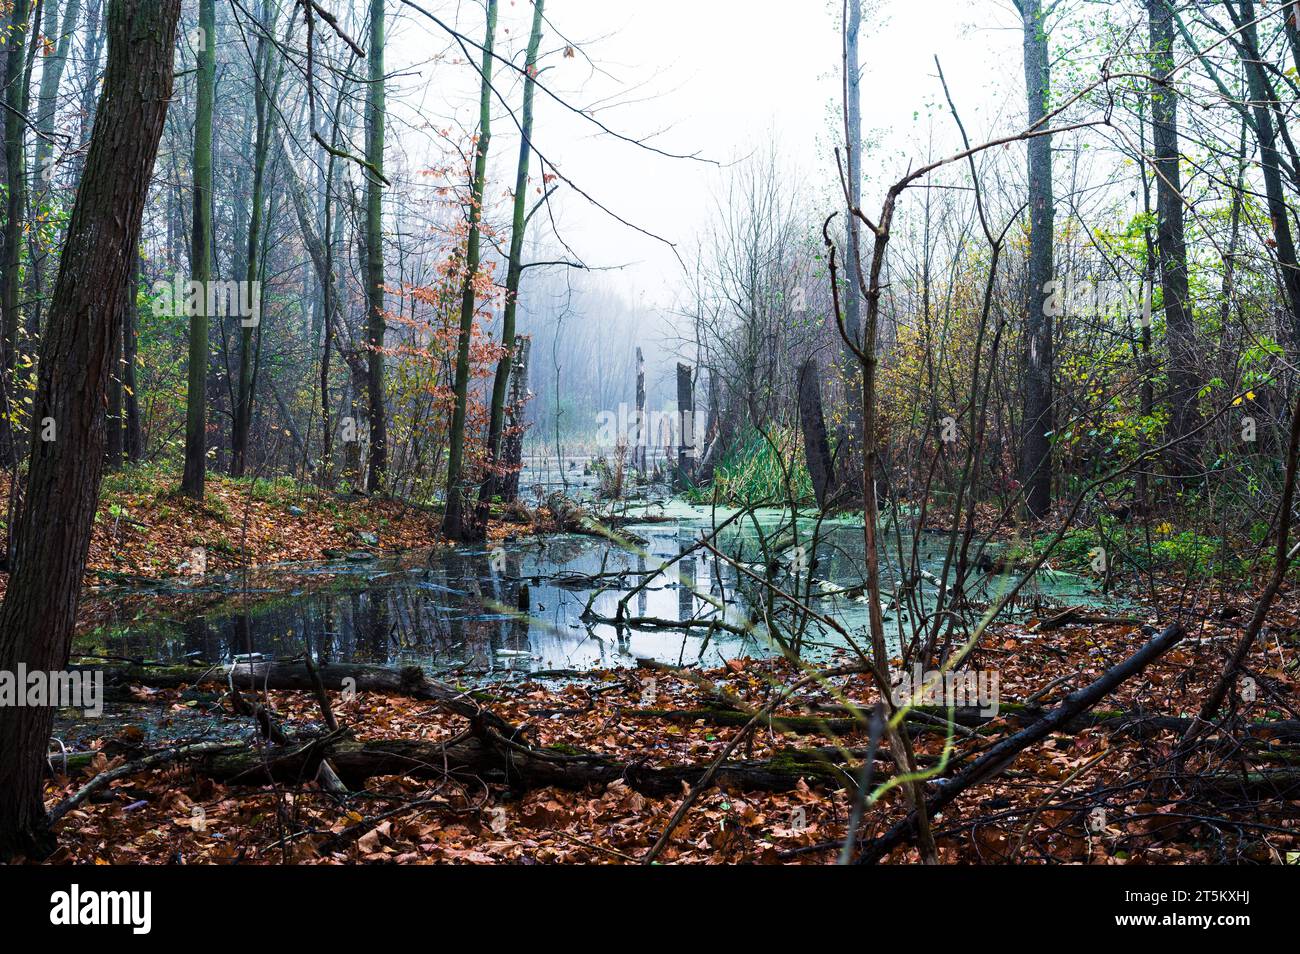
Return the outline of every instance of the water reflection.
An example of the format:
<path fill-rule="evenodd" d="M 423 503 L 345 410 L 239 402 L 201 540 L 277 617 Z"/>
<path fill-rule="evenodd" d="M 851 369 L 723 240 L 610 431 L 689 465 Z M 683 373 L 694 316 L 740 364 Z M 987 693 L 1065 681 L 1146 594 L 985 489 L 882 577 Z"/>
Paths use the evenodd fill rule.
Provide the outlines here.
<path fill-rule="evenodd" d="M 838 637 L 807 617 L 773 617 L 749 579 L 732 564 L 694 546 L 712 518 L 705 512 L 681 512 L 674 521 L 631 526 L 645 543 L 627 546 L 588 536 L 530 537 L 494 549 L 469 547 L 435 551 L 424 558 L 357 564 L 327 564 L 258 576 L 256 585 L 214 599 L 211 591 L 175 599 L 165 614 L 118 605 L 118 618 L 80 639 L 80 650 L 156 660 L 196 659 L 217 663 L 248 652 L 291 657 L 309 649 L 320 659 L 424 666 L 432 670 L 458 669 L 477 673 L 516 669 L 580 669 L 632 665 L 639 657 L 674 663 L 706 662 L 775 651 L 768 624 L 788 633 L 806 626 L 806 653 L 825 656 L 838 642 Z M 852 520 L 823 525 L 808 564 L 817 609 L 858 634 L 866 627 L 866 605 L 859 593 L 826 593 L 861 586 L 861 529 Z M 763 550 L 761 542 L 782 520 L 774 511 L 732 526 L 721 538 L 722 549 L 757 574 L 779 557 Z M 924 565 L 941 566 L 946 538 L 927 534 L 918 544 Z M 777 566 L 791 591 L 808 583 L 791 576 L 791 566 Z M 635 617 L 634 626 L 609 623 L 626 597 L 625 617 Z M 892 593 L 899 574 L 887 564 L 883 591 Z M 1083 595 L 1079 586 L 1062 594 L 1065 599 Z"/>

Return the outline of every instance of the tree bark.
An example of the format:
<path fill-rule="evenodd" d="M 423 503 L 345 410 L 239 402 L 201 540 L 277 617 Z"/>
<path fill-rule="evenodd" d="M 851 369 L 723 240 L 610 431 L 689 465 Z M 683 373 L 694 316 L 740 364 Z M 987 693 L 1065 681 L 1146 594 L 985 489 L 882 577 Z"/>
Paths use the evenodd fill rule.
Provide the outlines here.
<path fill-rule="evenodd" d="M 211 278 L 213 230 L 212 215 L 213 202 L 212 133 L 215 86 L 215 0 L 199 0 L 200 47 L 197 58 L 197 92 L 194 136 L 191 277 L 203 290 L 200 305 L 190 317 L 188 356 L 186 434 L 181 492 L 201 501 L 205 494 L 207 383 L 209 322 L 206 307 L 206 290 Z"/>
<path fill-rule="evenodd" d="M 677 483 L 679 489 L 686 489 L 693 485 L 695 459 L 697 451 L 695 445 L 695 414 L 692 367 L 683 363 L 678 363 L 676 370 L 676 386 L 679 427 L 678 442 Z"/>
<path fill-rule="evenodd" d="M 506 350 L 498 362 L 492 391 L 488 439 L 488 468 L 480 493 L 480 501 L 484 504 L 500 494 L 504 481 L 502 452 L 502 434 L 505 418 L 505 404 L 514 362 L 514 349 L 516 338 L 516 312 L 523 269 L 522 252 L 528 219 L 526 214 L 537 64 L 544 23 L 544 0 L 534 0 L 534 15 L 525 64 L 525 77 L 521 115 L 521 139 L 513 203 L 512 227 L 507 272 L 501 342 Z"/>
<path fill-rule="evenodd" d="M 1281 175 L 1281 159 L 1269 104 L 1276 101 L 1276 95 L 1265 71 L 1259 46 L 1255 7 L 1252 0 L 1242 0 L 1240 15 L 1234 14 L 1229 4 L 1228 10 L 1240 32 L 1240 47 L 1250 95 L 1254 124 L 1260 148 L 1260 156 L 1268 209 L 1276 245 L 1275 253 L 1280 269 L 1283 287 L 1292 313 L 1292 333 L 1300 343 L 1300 270 Z"/>
<path fill-rule="evenodd" d="M 1179 139 L 1177 121 L 1177 93 L 1170 79 L 1173 68 L 1174 24 L 1167 0 L 1147 0 L 1151 56 L 1152 141 L 1157 194 L 1157 244 L 1168 357 L 1168 399 L 1171 411 L 1169 439 L 1177 442 L 1171 447 L 1170 464 L 1176 478 L 1186 477 L 1194 467 L 1197 451 L 1189 435 L 1196 429 L 1198 392 L 1195 336 L 1190 305 L 1181 187 Z"/>
<path fill-rule="evenodd" d="M 106 386 L 112 363 L 112 347 L 122 320 L 131 254 L 139 242 L 142 213 L 172 89 L 173 52 L 180 0 L 112 0 L 108 12 L 109 59 L 90 146 L 62 254 L 39 365 L 35 420 L 53 419 L 56 440 L 33 439 L 27 499 L 16 529 L 16 560 L 0 612 L 0 668 L 12 671 L 22 662 L 31 670 L 50 671 L 66 667 L 104 462 Z M 41 796 L 45 757 L 54 711 L 50 707 L 0 708 L 0 858 L 40 854 L 52 848 Z"/>
<path fill-rule="evenodd" d="M 522 460 L 523 441 L 526 424 L 526 407 L 529 397 L 528 384 L 531 338 L 518 334 L 515 339 L 515 361 L 512 371 L 507 413 L 506 432 L 503 438 L 502 456 L 506 471 L 501 495 L 506 502 L 515 502 L 518 497 Z"/>
<path fill-rule="evenodd" d="M 386 326 L 384 308 L 384 257 L 382 227 L 382 178 L 386 112 L 384 62 L 385 40 L 384 0 L 370 0 L 369 86 L 367 99 L 366 152 L 369 168 L 366 173 L 366 281 L 368 358 L 366 382 L 369 408 L 370 452 L 367 488 L 371 493 L 382 491 L 387 480 L 387 423 L 384 399 L 384 339 Z"/>
<path fill-rule="evenodd" d="M 26 203 L 25 136 L 28 93 L 24 65 L 31 9 L 27 0 L 13 0 L 7 34 L 4 79 L 4 102 L 6 115 L 4 141 L 7 190 L 6 219 L 1 237 L 3 246 L 0 258 L 0 324 L 3 340 L 0 370 L 5 397 L 0 422 L 0 464 L 9 465 L 17 461 L 18 449 L 14 421 L 17 404 L 20 329 L 19 278 L 22 226 Z"/>
<path fill-rule="evenodd" d="M 112 342 L 107 386 L 108 394 L 106 429 L 106 466 L 108 471 L 113 472 L 121 469 L 124 457 L 123 400 L 122 364 L 123 342 L 123 329 L 125 324 L 126 298 L 124 293 L 123 319 Z"/>
<path fill-rule="evenodd" d="M 824 508 L 832 494 L 834 487 L 833 467 L 823 413 L 820 372 L 815 358 L 811 358 L 799 369 L 799 409 L 803 435 L 806 461 L 818 506 Z"/>
<path fill-rule="evenodd" d="M 35 143 L 34 162 L 35 175 L 32 207 L 39 214 L 49 193 L 54 173 L 53 137 L 59 92 L 72 40 L 81 11 L 81 0 L 70 0 L 64 5 L 61 28 L 58 17 L 59 5 L 53 0 L 46 0 L 44 33 L 47 41 L 57 33 L 58 38 L 52 53 L 44 59 L 38 92 L 35 125 L 37 134 Z M 41 317 L 45 270 L 48 252 L 43 246 L 34 230 L 31 242 L 31 257 L 26 294 L 29 301 L 29 325 L 39 331 Z"/>
<path fill-rule="evenodd" d="M 465 540 L 478 536 L 477 528 L 470 526 L 465 519 L 464 457 L 470 369 L 470 348 L 475 314 L 476 284 L 480 263 L 481 225 L 488 154 L 491 136 L 491 84 L 494 44 L 497 21 L 497 0 L 488 0 L 486 33 L 481 64 L 480 126 L 469 203 L 469 229 L 467 238 L 457 354 L 454 379 L 454 408 L 449 437 L 447 486 L 443 531 L 450 539 Z"/>
<path fill-rule="evenodd" d="M 844 26 L 843 73 L 847 187 L 850 210 L 847 218 L 845 260 L 848 279 L 844 285 L 844 322 L 849 337 L 859 345 L 862 339 L 861 290 L 858 281 L 861 271 L 861 221 L 851 210 L 860 207 L 862 178 L 861 94 L 861 68 L 859 46 L 862 0 L 846 0 L 847 22 Z M 860 388 L 862 369 L 851 348 L 845 343 L 842 350 L 844 379 L 846 384 L 846 421 L 840 432 L 837 456 L 840 473 L 847 479 L 864 463 L 859 440 L 862 425 L 860 406 L 851 398 Z"/>
<path fill-rule="evenodd" d="M 1049 284 L 1053 279 L 1054 206 L 1050 136 L 1038 136 L 1027 141 L 1028 163 L 1030 238 L 1025 334 L 1027 369 L 1024 394 L 1021 476 L 1028 513 L 1035 519 L 1045 517 L 1051 508 L 1053 415 L 1052 410 L 1053 321 L 1048 308 Z M 1031 129 L 1045 120 L 1050 92 L 1050 59 L 1041 0 L 1018 0 L 1023 22 L 1023 42 L 1029 125 Z"/>
<path fill-rule="evenodd" d="M 645 365 L 642 348 L 636 347 L 636 373 L 635 394 L 637 430 L 636 443 L 633 449 L 633 459 L 642 478 L 647 474 L 647 446 L 650 439 L 646 410 Z"/>
<path fill-rule="evenodd" d="M 261 295 L 251 291 L 261 283 L 263 228 L 267 167 L 271 139 L 275 139 L 275 116 L 278 107 L 269 88 L 272 43 L 267 38 L 276 25 L 276 10 L 267 4 L 263 8 L 264 31 L 258 37 L 254 68 L 253 87 L 256 140 L 253 155 L 253 180 L 248 227 L 245 276 L 250 301 L 257 301 L 256 314 L 250 316 L 240 315 L 240 351 L 231 445 L 231 475 L 242 478 L 247 470 L 248 446 L 255 392 L 257 355 L 261 339 Z M 278 92 L 279 76 L 274 86 Z"/>

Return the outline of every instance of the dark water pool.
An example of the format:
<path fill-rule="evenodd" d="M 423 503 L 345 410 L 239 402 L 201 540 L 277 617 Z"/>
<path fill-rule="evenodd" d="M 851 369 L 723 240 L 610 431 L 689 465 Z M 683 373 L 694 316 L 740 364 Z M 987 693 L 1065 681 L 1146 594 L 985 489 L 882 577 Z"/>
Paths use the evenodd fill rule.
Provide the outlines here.
<path fill-rule="evenodd" d="M 722 659 L 771 653 L 798 637 L 803 654 L 823 657 L 845 643 L 838 634 L 786 606 L 767 604 L 742 570 L 702 549 L 661 570 L 697 542 L 702 532 L 728 516 L 674 502 L 645 512 L 661 521 L 629 525 L 624 541 L 572 535 L 524 538 L 494 547 L 464 547 L 387 560 L 299 565 L 266 570 L 247 580 L 206 581 L 202 586 L 166 586 L 99 596 L 109 606 L 104 622 L 78 640 L 79 651 L 160 661 L 189 658 L 218 663 L 247 652 L 289 657 L 309 650 L 321 659 L 409 665 L 486 674 L 515 670 L 570 670 L 633 665 L 638 658 L 715 665 Z M 774 561 L 781 585 L 809 593 L 813 607 L 854 633 L 866 630 L 866 601 L 862 594 L 862 533 L 857 518 L 798 524 L 807 556 L 795 557 L 792 550 L 765 552 L 762 541 L 790 543 L 785 516 L 775 510 L 760 512 L 731 525 L 721 538 L 722 549 L 755 574 Z M 1030 595 L 1059 605 L 1099 601 L 1089 581 L 1062 573 L 1036 581 Z M 941 571 L 947 536 L 924 534 L 917 544 L 922 566 L 935 575 Z M 885 608 L 892 635 L 917 607 L 895 606 L 891 597 Z M 645 585 L 627 600 L 625 615 L 641 621 L 625 627 L 611 624 L 620 600 L 645 580 Z M 1010 577 L 990 576 L 983 587 L 984 598 L 993 598 Z M 884 590 L 890 594 L 899 577 L 893 560 L 886 560 Z M 934 585 L 920 580 L 922 604 L 934 597 Z"/>

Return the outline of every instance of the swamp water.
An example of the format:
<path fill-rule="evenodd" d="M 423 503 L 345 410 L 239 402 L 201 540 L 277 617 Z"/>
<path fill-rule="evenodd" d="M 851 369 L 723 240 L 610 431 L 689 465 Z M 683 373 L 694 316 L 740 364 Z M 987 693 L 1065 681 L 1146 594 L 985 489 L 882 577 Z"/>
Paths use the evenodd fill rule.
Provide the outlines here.
<path fill-rule="evenodd" d="M 239 656 L 296 657 L 309 650 L 317 660 L 421 667 L 445 678 L 489 680 L 532 672 L 561 676 L 596 668 L 636 666 L 638 659 L 710 667 L 728 659 L 781 652 L 781 640 L 797 639 L 803 659 L 823 660 L 848 643 L 836 630 L 778 601 L 769 605 L 748 574 L 764 575 L 764 543 L 789 542 L 788 521 L 776 508 L 741 515 L 718 535 L 718 545 L 735 563 L 700 548 L 681 556 L 735 512 L 691 506 L 675 499 L 639 509 L 616 540 L 582 535 L 524 537 L 498 545 L 439 549 L 423 554 L 266 567 L 242 577 L 202 578 L 96 591 L 85 596 L 94 625 L 77 637 L 73 653 L 92 666 L 96 657 L 155 662 L 229 663 Z M 803 595 L 817 614 L 834 620 L 859 645 L 866 646 L 867 604 L 862 592 L 863 540 L 860 517 L 798 521 L 808 563 L 802 576 L 792 576 L 797 549 L 771 554 L 779 587 Z M 215 702 L 217 692 L 191 690 L 180 708 L 111 699 L 100 719 L 63 709 L 58 715 L 54 750 L 79 750 L 132 726 L 150 745 L 181 737 L 215 739 L 248 735 L 249 721 L 230 718 Z M 913 604 L 894 607 L 899 545 L 910 563 L 914 540 L 889 534 L 881 557 L 887 631 L 896 646 L 899 629 L 910 633 L 911 614 L 931 608 L 938 589 L 922 578 Z M 1109 605 L 1090 580 L 1065 573 L 1043 572 L 1022 591 L 1019 613 L 1050 606 Z M 935 577 L 941 575 L 949 535 L 928 532 L 915 541 L 920 568 Z M 974 601 L 995 601 L 1017 578 L 992 574 L 969 592 Z M 624 598 L 629 626 L 610 623 Z"/>
<path fill-rule="evenodd" d="M 410 665 L 477 676 L 528 670 L 577 670 L 634 665 L 639 657 L 674 664 L 719 665 L 720 660 L 782 651 L 772 633 L 799 640 L 805 658 L 823 658 L 846 643 L 833 629 L 778 602 L 768 607 L 749 573 L 764 574 L 764 539 L 772 544 L 783 515 L 776 509 L 743 515 L 721 532 L 719 546 L 746 570 L 701 548 L 681 558 L 710 529 L 734 514 L 672 500 L 637 511 L 651 522 L 626 524 L 621 542 L 578 534 L 525 537 L 497 546 L 466 546 L 395 558 L 288 565 L 260 570 L 248 577 L 124 589 L 98 595 L 106 607 L 99 625 L 79 638 L 75 652 L 158 661 L 228 662 L 237 655 L 295 656 L 309 649 L 323 661 Z M 769 557 L 778 567 L 776 582 L 789 592 L 807 592 L 813 608 L 858 637 L 866 632 L 867 608 L 862 589 L 863 541 L 859 517 L 799 521 L 805 557 L 788 548 Z M 1050 606 L 1104 603 L 1088 579 L 1064 573 L 1041 573 L 1020 596 Z M 898 541 L 887 533 L 882 569 L 886 622 L 893 640 L 917 608 L 892 605 L 898 573 Z M 915 542 L 921 568 L 936 577 L 942 572 L 949 536 L 927 533 Z M 1015 577 L 991 574 L 971 595 L 975 600 L 996 600 Z M 922 613 L 938 593 L 933 583 L 921 581 Z M 633 591 L 624 608 L 633 625 L 613 625 L 620 601 Z M 913 541 L 905 536 L 900 543 L 909 561 Z"/>

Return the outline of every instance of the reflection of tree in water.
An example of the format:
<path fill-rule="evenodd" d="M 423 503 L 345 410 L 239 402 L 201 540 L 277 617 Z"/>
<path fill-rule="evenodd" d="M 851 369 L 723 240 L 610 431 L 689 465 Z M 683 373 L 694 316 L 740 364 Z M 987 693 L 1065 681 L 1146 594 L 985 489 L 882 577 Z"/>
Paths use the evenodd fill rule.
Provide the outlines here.
<path fill-rule="evenodd" d="M 218 663 L 247 651 L 289 659 L 309 650 L 320 660 L 486 671 L 522 667 L 563 668 L 629 664 L 634 656 L 652 655 L 666 662 L 766 651 L 761 632 L 766 618 L 794 633 L 809 621 L 780 607 L 757 615 L 760 638 L 735 631 L 756 618 L 751 611 L 762 594 L 751 579 L 739 576 L 734 566 L 702 549 L 686 553 L 697 541 L 703 523 L 691 521 L 638 530 L 649 543 L 629 548 L 586 535 L 532 539 L 506 544 L 502 561 L 489 546 L 438 550 L 417 564 L 396 562 L 327 570 L 305 587 L 301 575 L 258 582 L 243 591 L 197 591 L 163 613 L 123 599 L 113 626 L 93 633 L 93 651 L 166 661 L 185 657 Z M 817 592 L 824 582 L 850 593 L 820 604 L 852 628 L 860 625 L 866 609 L 851 588 L 860 585 L 861 529 L 851 521 L 821 527 L 808 577 L 798 584 L 790 573 L 788 551 L 772 545 L 780 535 L 770 520 L 762 524 L 770 553 L 766 553 L 754 528 L 737 529 L 721 546 L 757 573 L 771 559 L 780 582 Z M 647 581 L 627 602 L 627 615 L 673 621 L 723 619 L 710 599 L 727 601 L 726 628 L 634 629 L 580 619 L 584 607 L 599 588 L 593 612 L 607 617 L 641 580 Z M 922 567 L 941 566 L 947 537 L 925 534 L 915 541 Z M 898 547 L 910 558 L 913 539 L 891 540 L 883 574 L 888 593 L 898 576 Z M 661 574 L 646 579 L 646 573 L 675 559 Z"/>
<path fill-rule="evenodd" d="M 695 608 L 694 588 L 696 583 L 696 564 L 694 555 L 682 557 L 678 564 L 679 569 L 678 586 L 678 620 L 689 620 L 694 616 Z M 682 543 L 679 553 L 684 554 L 689 547 L 690 543 Z"/>
<path fill-rule="evenodd" d="M 183 654 L 188 657 L 206 661 L 213 661 L 223 658 L 224 647 L 221 642 L 219 633 L 213 630 L 206 616 L 200 615 L 184 622 L 183 631 Z"/>
<path fill-rule="evenodd" d="M 383 591 L 371 591 L 361 595 L 361 604 L 364 608 L 363 624 L 359 633 L 359 639 L 370 658 L 376 662 L 388 662 L 390 654 L 390 637 L 392 630 L 387 603 L 387 594 Z"/>

